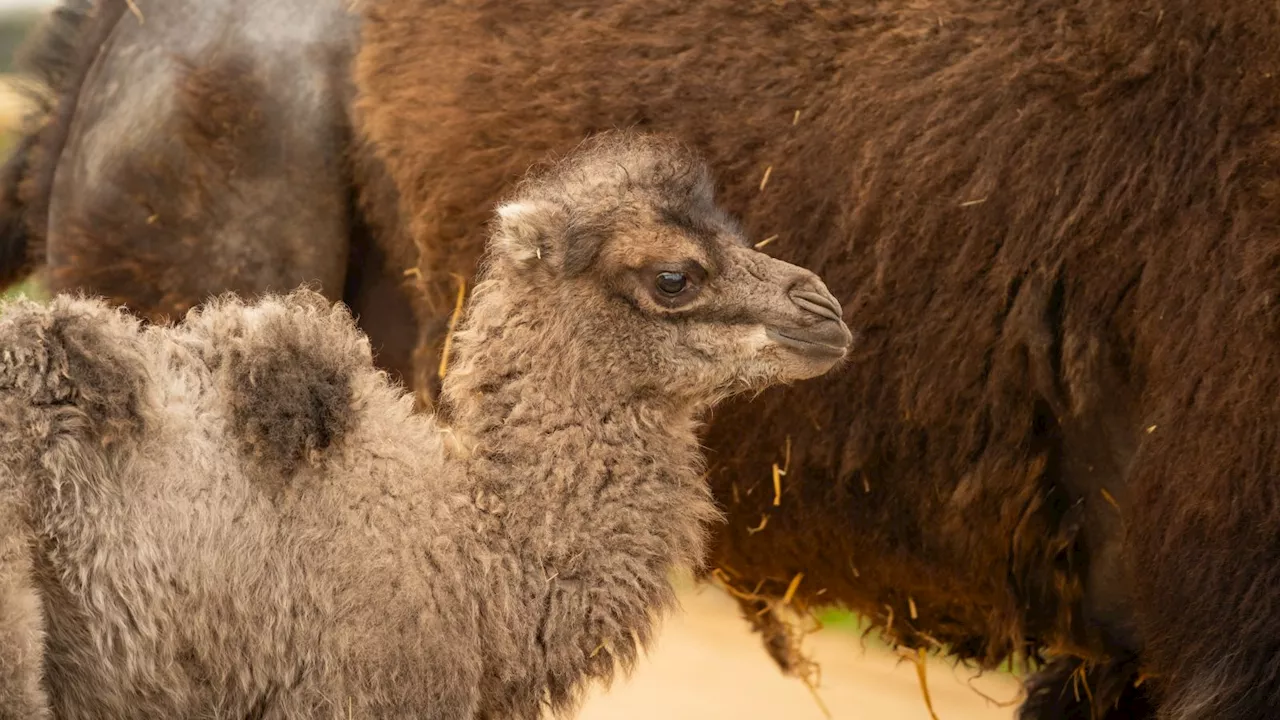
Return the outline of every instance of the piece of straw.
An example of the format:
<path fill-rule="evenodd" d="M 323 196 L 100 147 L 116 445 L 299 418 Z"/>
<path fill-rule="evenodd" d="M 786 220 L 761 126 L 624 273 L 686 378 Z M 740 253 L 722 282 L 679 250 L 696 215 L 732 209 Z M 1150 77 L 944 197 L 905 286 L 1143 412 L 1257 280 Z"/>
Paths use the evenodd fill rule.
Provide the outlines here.
<path fill-rule="evenodd" d="M 140 24 L 145 24 L 145 19 L 140 9 L 134 0 L 125 0 L 127 6 L 132 14 L 139 20 Z"/>
<path fill-rule="evenodd" d="M 934 709 L 927 683 L 927 656 L 924 648 L 918 648 L 916 653 L 915 662 L 917 674 L 926 707 L 932 720 L 939 720 L 939 719 Z"/>
<path fill-rule="evenodd" d="M 759 186 L 759 190 L 762 191 L 764 190 L 770 178 L 773 169 L 772 164 L 766 168 Z"/>
<path fill-rule="evenodd" d="M 780 506 L 781 500 L 781 477 L 784 473 L 779 467 L 777 463 L 772 463 L 772 475 L 774 490 L 774 495 L 773 506 Z"/>
<path fill-rule="evenodd" d="M 767 526 L 768 520 L 768 516 L 762 514 L 760 522 L 758 526 L 752 528 L 748 528 L 749 535 L 753 535 L 763 530 Z"/>
<path fill-rule="evenodd" d="M 1079 689 L 1082 685 L 1084 689 L 1086 698 L 1089 702 L 1091 719 L 1095 716 L 1094 701 L 1088 681 L 1086 666 L 1082 663 L 1076 669 L 1072 676 L 1076 702 L 1080 701 Z"/>
<path fill-rule="evenodd" d="M 445 379 L 448 361 L 453 337 L 463 306 L 466 290 L 466 279 L 456 274 L 451 274 L 458 280 L 459 286 L 455 306 L 450 318 L 442 350 L 438 373 L 439 379 Z"/>
<path fill-rule="evenodd" d="M 786 436 L 784 454 L 784 462 L 781 468 L 774 462 L 772 466 L 774 490 L 775 492 L 773 506 L 780 506 L 781 500 L 781 478 L 787 474 L 791 459 L 791 440 L 790 435 Z"/>
<path fill-rule="evenodd" d="M 802 682 L 808 689 L 815 702 L 824 716 L 830 720 L 832 716 L 827 706 L 819 694 L 816 686 L 811 680 L 807 678 L 801 678 Z"/>
<path fill-rule="evenodd" d="M 782 606 L 789 605 L 793 599 L 802 579 L 804 576 L 803 571 L 795 575 L 791 581 L 781 601 Z"/>
<path fill-rule="evenodd" d="M 776 240 L 780 235 L 774 234 L 754 244 L 754 248 L 758 249 L 762 248 Z"/>
<path fill-rule="evenodd" d="M 755 592 L 749 593 L 739 590 L 733 586 L 731 581 L 722 569 L 716 567 L 712 572 L 712 576 L 721 583 L 725 590 L 735 597 L 747 601 L 756 601 L 762 599 Z"/>
<path fill-rule="evenodd" d="M 982 677 L 982 672 L 975 676 L 971 676 L 966 679 L 966 684 L 970 690 L 982 698 L 988 703 L 1000 708 L 1006 708 L 1013 707 L 1021 703 L 1025 695 L 1025 687 L 1020 685 L 1018 693 L 1011 700 L 1005 701 L 1001 701 L 987 694 L 973 684 L 974 681 Z"/>
<path fill-rule="evenodd" d="M 1108 502 L 1118 510 L 1122 509 L 1119 504 L 1116 500 L 1106 488 L 1101 488 L 1101 493 L 1104 499 Z"/>

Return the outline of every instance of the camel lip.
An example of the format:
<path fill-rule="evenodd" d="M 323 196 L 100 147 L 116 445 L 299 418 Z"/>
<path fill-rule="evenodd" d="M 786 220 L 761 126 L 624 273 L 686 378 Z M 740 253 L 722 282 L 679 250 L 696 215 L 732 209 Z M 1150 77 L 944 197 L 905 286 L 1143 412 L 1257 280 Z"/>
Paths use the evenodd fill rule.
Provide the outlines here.
<path fill-rule="evenodd" d="M 830 332 L 812 333 L 797 329 L 766 328 L 766 334 L 768 338 L 782 345 L 810 356 L 823 359 L 840 359 L 847 353 L 852 334 L 842 324 L 838 326 L 844 337 L 843 343 L 828 342 L 833 339 Z"/>

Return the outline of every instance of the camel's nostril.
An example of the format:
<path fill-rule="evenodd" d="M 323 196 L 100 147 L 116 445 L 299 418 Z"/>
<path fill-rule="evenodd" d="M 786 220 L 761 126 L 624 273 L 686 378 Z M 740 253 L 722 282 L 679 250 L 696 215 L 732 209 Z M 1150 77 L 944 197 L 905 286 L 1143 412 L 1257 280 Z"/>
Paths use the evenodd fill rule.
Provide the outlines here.
<path fill-rule="evenodd" d="M 790 296 L 795 304 L 803 309 L 826 319 L 838 322 L 842 321 L 842 309 L 838 302 L 828 293 L 821 293 L 814 290 L 801 290 L 792 292 Z"/>

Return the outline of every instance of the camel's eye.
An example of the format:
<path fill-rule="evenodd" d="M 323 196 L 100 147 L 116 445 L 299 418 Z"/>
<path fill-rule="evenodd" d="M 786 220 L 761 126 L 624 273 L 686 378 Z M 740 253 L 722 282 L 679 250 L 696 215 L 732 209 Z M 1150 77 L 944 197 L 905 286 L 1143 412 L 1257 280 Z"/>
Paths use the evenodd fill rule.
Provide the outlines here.
<path fill-rule="evenodd" d="M 659 273 L 656 277 L 656 287 L 664 294 L 674 297 L 684 291 L 687 286 L 687 278 L 685 274 L 680 272 L 675 272 L 667 271 Z"/>
<path fill-rule="evenodd" d="M 697 262 L 689 261 L 683 262 L 657 263 L 641 268 L 635 277 L 641 284 L 642 291 L 660 308 L 667 311 L 674 311 L 690 306 L 699 297 L 709 274 Z"/>

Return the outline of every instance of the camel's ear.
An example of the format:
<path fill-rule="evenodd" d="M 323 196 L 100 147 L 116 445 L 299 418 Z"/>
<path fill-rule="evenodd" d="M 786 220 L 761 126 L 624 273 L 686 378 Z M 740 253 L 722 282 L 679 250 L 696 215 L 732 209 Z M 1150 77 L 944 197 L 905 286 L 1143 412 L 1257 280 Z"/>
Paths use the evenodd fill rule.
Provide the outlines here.
<path fill-rule="evenodd" d="M 503 204 L 497 210 L 498 224 L 494 244 L 498 251 L 518 264 L 522 265 L 545 260 L 551 251 L 550 240 L 562 229 L 566 219 L 563 210 L 555 204 L 541 200 L 523 200 Z"/>

